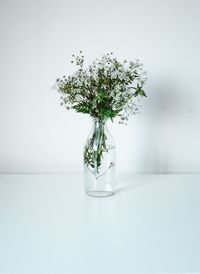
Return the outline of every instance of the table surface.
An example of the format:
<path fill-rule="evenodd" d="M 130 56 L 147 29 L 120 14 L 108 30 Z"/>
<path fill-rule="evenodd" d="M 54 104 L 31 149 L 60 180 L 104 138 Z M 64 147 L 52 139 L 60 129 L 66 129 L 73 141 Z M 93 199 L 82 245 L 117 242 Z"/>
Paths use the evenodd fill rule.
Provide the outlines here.
<path fill-rule="evenodd" d="M 71 174 L 67 175 L 0 175 L 0 274 L 102 274 L 157 273 L 200 273 L 200 175 L 196 174 L 146 175 L 136 175 L 126 174 L 118 176 L 118 189 L 114 196 L 103 198 L 96 198 L 85 195 L 82 180 L 82 175 Z"/>

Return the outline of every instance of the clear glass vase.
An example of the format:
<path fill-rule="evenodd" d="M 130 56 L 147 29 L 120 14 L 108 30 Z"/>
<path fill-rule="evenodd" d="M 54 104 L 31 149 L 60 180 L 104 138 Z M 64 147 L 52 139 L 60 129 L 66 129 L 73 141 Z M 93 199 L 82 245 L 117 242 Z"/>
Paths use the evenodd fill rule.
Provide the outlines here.
<path fill-rule="evenodd" d="M 93 118 L 93 124 L 92 129 L 89 135 L 86 143 L 84 147 L 84 172 L 85 190 L 87 194 L 91 196 L 102 197 L 113 195 L 115 191 L 116 182 L 115 179 L 115 169 L 116 163 L 115 146 L 113 138 L 108 130 L 107 125 L 107 119 Z"/>

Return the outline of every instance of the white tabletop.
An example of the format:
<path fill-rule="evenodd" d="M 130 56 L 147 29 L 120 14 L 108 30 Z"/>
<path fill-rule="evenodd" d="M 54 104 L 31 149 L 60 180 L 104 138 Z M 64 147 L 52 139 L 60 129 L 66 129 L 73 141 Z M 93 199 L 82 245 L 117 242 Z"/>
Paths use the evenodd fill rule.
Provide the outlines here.
<path fill-rule="evenodd" d="M 94 198 L 85 195 L 81 175 L 0 175 L 0 274 L 106 274 L 153 273 L 195 273 L 200 272 L 200 175 L 191 175 L 119 175 L 118 191 L 114 196 L 103 198 Z"/>

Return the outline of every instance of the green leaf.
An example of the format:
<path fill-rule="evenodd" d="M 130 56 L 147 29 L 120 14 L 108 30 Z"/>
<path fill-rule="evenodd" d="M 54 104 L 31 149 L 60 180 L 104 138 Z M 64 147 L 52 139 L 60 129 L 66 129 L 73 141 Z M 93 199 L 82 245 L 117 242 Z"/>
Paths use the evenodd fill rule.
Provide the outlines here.
<path fill-rule="evenodd" d="M 91 109 L 88 105 L 76 105 L 72 107 L 72 108 L 76 110 L 76 112 L 86 113 L 90 113 Z"/>
<path fill-rule="evenodd" d="M 137 88 L 133 88 L 136 90 L 134 94 L 135 97 L 139 96 L 138 95 L 142 96 L 147 97 L 146 93 L 144 91 L 142 88 L 143 87 L 140 87 L 137 83 Z"/>

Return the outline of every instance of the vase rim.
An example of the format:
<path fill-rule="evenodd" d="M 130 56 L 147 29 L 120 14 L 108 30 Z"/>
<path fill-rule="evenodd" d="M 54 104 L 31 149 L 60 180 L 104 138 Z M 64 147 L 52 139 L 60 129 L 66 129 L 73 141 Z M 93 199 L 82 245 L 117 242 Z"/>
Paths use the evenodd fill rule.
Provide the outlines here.
<path fill-rule="evenodd" d="M 91 116 L 93 120 L 97 120 L 98 121 L 103 120 L 101 121 L 106 121 L 110 118 L 104 117 L 106 118 L 94 117 L 96 116 Z"/>

